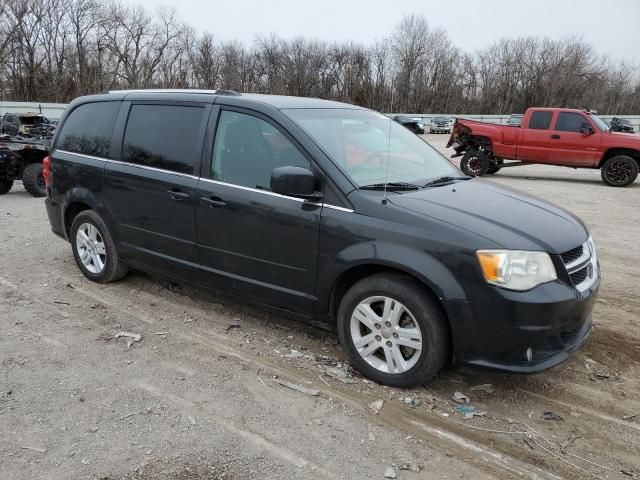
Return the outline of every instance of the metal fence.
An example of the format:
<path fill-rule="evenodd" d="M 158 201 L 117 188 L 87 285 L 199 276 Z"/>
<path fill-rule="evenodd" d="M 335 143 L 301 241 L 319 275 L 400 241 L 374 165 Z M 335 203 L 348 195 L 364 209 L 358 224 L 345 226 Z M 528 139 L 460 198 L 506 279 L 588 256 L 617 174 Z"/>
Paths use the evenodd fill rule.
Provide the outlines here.
<path fill-rule="evenodd" d="M 22 102 L 16 102 L 2 101 L 0 104 L 0 117 L 5 113 L 13 113 L 36 112 L 43 114 L 46 117 L 52 120 L 59 120 L 68 104 L 56 103 Z"/>
<path fill-rule="evenodd" d="M 1 101 L 0 104 L 0 116 L 7 112 L 13 113 L 28 112 L 40 112 L 45 116 L 53 120 L 59 119 L 64 111 L 67 105 L 58 103 L 18 102 Z M 432 118 L 437 117 L 442 117 L 461 118 L 499 124 L 506 124 L 511 115 L 476 115 L 472 114 L 468 115 L 442 114 L 431 113 L 419 114 L 394 113 L 386 115 L 393 116 L 399 115 L 414 118 L 421 118 L 428 127 L 431 123 Z M 622 115 L 617 117 L 627 119 L 632 123 L 637 133 L 640 130 L 640 115 Z M 607 122 L 616 115 L 601 115 L 600 118 Z"/>
<path fill-rule="evenodd" d="M 397 113 L 392 114 L 386 114 L 389 116 L 400 116 L 414 118 L 420 118 L 426 126 L 430 126 L 432 118 L 439 117 L 459 118 L 497 124 L 506 124 L 511 115 L 500 115 L 450 114 L 419 114 Z M 640 132 L 640 116 L 636 115 L 597 115 L 603 120 L 608 123 L 613 117 L 616 117 L 629 120 L 634 127 L 636 132 Z"/>

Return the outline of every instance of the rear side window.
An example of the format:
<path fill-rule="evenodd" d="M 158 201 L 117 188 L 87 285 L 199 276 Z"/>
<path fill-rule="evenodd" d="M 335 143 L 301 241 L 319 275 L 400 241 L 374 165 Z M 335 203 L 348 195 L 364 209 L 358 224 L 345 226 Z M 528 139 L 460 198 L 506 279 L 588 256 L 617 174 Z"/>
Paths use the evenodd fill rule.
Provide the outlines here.
<path fill-rule="evenodd" d="M 133 105 L 130 111 L 123 142 L 122 161 L 134 164 L 142 165 L 180 173 L 193 175 L 195 160 L 201 151 L 202 145 L 197 144 L 205 108 L 194 106 L 160 105 Z"/>
<path fill-rule="evenodd" d="M 553 112 L 547 111 L 536 111 L 532 113 L 531 118 L 529 122 L 529 128 L 532 129 L 545 130 L 549 129 L 551 122 Z"/>
<path fill-rule="evenodd" d="M 99 102 L 83 104 L 74 109 L 64 123 L 55 148 L 72 152 L 103 157 L 108 156 L 112 133 L 116 117 L 120 106 L 120 102 Z"/>
<path fill-rule="evenodd" d="M 559 131 L 576 132 L 580 132 L 581 124 L 588 121 L 581 114 L 570 112 L 561 112 L 558 117 L 555 128 L 555 130 Z"/>

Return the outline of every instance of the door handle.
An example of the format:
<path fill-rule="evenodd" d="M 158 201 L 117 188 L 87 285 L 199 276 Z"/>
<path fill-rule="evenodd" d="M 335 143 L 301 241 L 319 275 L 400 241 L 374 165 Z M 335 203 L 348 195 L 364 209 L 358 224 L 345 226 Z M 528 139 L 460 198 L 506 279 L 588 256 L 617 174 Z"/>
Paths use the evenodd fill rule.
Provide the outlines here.
<path fill-rule="evenodd" d="M 217 197 L 201 197 L 201 201 L 209 205 L 209 208 L 220 208 L 226 206 L 227 204 L 226 202 Z"/>
<path fill-rule="evenodd" d="M 169 195 L 171 199 L 178 201 L 189 198 L 191 194 L 177 190 L 168 190 L 167 192 Z"/>
<path fill-rule="evenodd" d="M 561 138 L 560 135 L 556 134 L 552 134 L 551 137 L 551 139 L 559 139 Z"/>

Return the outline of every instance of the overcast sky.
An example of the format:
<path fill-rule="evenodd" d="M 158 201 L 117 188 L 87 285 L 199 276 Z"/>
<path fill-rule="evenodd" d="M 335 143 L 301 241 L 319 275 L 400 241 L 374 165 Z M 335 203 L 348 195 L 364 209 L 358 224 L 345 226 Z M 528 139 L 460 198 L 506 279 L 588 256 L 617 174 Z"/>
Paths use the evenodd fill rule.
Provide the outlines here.
<path fill-rule="evenodd" d="M 223 40 L 239 40 L 247 44 L 253 41 L 257 33 L 276 33 L 287 38 L 299 35 L 328 41 L 351 40 L 361 43 L 367 43 L 390 34 L 404 15 L 413 12 L 424 15 L 432 27 L 444 27 L 454 44 L 468 51 L 482 48 L 503 37 L 536 35 L 559 39 L 572 34 L 580 34 L 600 52 L 616 58 L 640 64 L 640 0 L 360 0 L 125 0 L 131 4 L 139 4 L 153 10 L 159 4 L 175 6 L 183 19 L 196 28 L 208 31 Z"/>

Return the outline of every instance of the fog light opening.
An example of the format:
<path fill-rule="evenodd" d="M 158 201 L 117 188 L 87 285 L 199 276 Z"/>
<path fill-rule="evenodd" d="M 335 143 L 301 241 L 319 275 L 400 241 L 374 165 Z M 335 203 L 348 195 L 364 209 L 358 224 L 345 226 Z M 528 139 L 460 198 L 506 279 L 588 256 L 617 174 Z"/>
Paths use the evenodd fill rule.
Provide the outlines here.
<path fill-rule="evenodd" d="M 524 357 L 527 362 L 531 362 L 533 358 L 533 351 L 531 347 L 530 347 L 526 349 Z"/>

